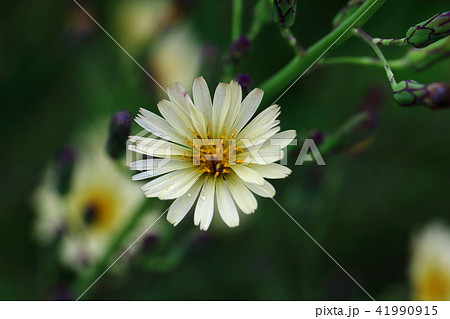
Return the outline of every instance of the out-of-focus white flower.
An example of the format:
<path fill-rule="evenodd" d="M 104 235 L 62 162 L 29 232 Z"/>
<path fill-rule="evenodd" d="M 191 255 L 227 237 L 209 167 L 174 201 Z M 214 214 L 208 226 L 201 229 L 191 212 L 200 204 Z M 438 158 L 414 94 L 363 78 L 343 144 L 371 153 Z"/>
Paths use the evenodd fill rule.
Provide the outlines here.
<path fill-rule="evenodd" d="M 442 224 L 436 223 L 425 228 L 419 235 L 414 238 L 413 243 L 412 257 L 410 269 L 410 276 L 411 278 L 413 298 L 417 300 L 431 301 L 442 300 L 450 300 L 450 230 Z"/>
<path fill-rule="evenodd" d="M 143 199 L 142 195 L 137 191 L 127 175 L 120 171 L 119 167 L 107 156 L 104 150 L 104 142 L 94 146 L 80 151 L 78 160 L 75 164 L 72 185 L 70 191 L 67 195 L 67 202 L 68 216 L 67 231 L 63 239 L 62 248 L 63 261 L 68 265 L 76 269 L 82 269 L 96 260 L 102 255 L 109 244 L 139 206 Z"/>
<path fill-rule="evenodd" d="M 201 49 L 199 42 L 190 28 L 184 25 L 180 25 L 169 30 L 155 45 L 154 49 L 150 54 L 148 66 L 156 80 L 162 87 L 166 87 L 171 84 L 177 81 L 186 86 L 190 85 L 193 78 L 198 75 L 200 65 Z M 164 93 L 161 89 L 157 91 Z"/>
<path fill-rule="evenodd" d="M 258 205 L 253 193 L 266 197 L 274 197 L 275 189 L 265 178 L 274 179 L 285 178 L 291 173 L 289 168 L 275 163 L 285 155 L 281 149 L 288 145 L 296 136 L 295 130 L 280 132 L 278 117 L 281 109 L 276 105 L 272 105 L 252 119 L 263 97 L 263 91 L 255 89 L 242 100 L 241 86 L 237 82 L 219 83 L 212 101 L 207 84 L 203 78 L 196 78 L 193 85 L 193 100 L 179 83 L 169 86 L 167 90 L 171 101 L 164 100 L 158 103 L 159 110 L 164 118 L 144 109 L 136 119 L 138 124 L 153 134 L 152 137 L 133 136 L 130 140 L 135 145 L 130 145 L 130 149 L 134 152 L 151 156 L 156 158 L 135 161 L 130 164 L 130 169 L 143 171 L 133 177 L 134 181 L 157 177 L 141 187 L 147 197 L 157 197 L 163 200 L 176 199 L 170 208 L 166 218 L 176 226 L 184 217 L 197 200 L 193 222 L 203 230 L 207 230 L 212 220 L 216 204 L 222 220 L 230 227 L 239 226 L 239 218 L 236 204 L 244 214 L 254 213 Z"/>
<path fill-rule="evenodd" d="M 170 21 L 175 9 L 171 0 L 125 0 L 120 3 L 116 9 L 117 19 L 117 25 L 119 33 L 119 42 L 130 52 L 134 53 L 148 46 L 150 42 L 158 31 L 165 27 Z"/>
<path fill-rule="evenodd" d="M 51 169 L 48 169 L 45 174 L 43 182 L 37 189 L 34 194 L 32 203 L 36 210 L 36 216 L 34 230 L 37 240 L 43 244 L 48 244 L 54 241 L 61 234 L 65 227 L 66 223 L 66 211 L 63 198 L 61 197 L 56 188 L 54 175 Z"/>

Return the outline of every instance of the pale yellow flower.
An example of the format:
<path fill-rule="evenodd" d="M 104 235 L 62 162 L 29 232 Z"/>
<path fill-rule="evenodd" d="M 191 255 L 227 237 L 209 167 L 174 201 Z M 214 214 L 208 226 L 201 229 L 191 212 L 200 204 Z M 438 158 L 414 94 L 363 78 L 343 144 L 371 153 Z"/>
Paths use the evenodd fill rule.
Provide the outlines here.
<path fill-rule="evenodd" d="M 430 301 L 443 300 L 450 300 L 450 230 L 442 224 L 435 223 L 424 229 L 419 235 L 414 238 L 410 270 L 413 298 L 416 300 Z"/>
<path fill-rule="evenodd" d="M 186 86 L 191 84 L 192 78 L 198 75 L 200 66 L 201 48 L 200 43 L 191 29 L 185 25 L 179 25 L 167 31 L 154 46 L 154 50 L 151 51 L 148 62 L 148 68 L 159 84 L 165 87 L 177 81 Z M 161 89 L 157 92 L 163 92 Z"/>
<path fill-rule="evenodd" d="M 286 178 L 291 172 L 287 167 L 274 163 L 284 157 L 282 149 L 297 136 L 294 130 L 280 132 L 278 117 L 281 109 L 276 105 L 272 105 L 252 119 L 263 97 L 263 92 L 256 88 L 242 100 L 242 91 L 240 85 L 235 82 L 218 84 L 213 101 L 204 78 L 197 78 L 193 85 L 193 100 L 179 83 L 167 87 L 170 101 L 164 100 L 158 103 L 158 109 L 164 118 L 144 109 L 135 121 L 153 135 L 152 137 L 135 136 L 130 139 L 133 144 L 129 147 L 134 152 L 149 155 L 156 158 L 135 161 L 130 164 L 131 169 L 144 171 L 132 177 L 135 181 L 156 177 L 141 187 L 147 197 L 157 197 L 163 200 L 175 199 L 168 212 L 167 219 L 176 226 L 195 204 L 194 223 L 203 230 L 207 230 L 212 220 L 216 204 L 222 220 L 231 228 L 239 225 L 238 207 L 245 214 L 252 214 L 257 209 L 257 201 L 253 193 L 266 197 L 274 197 L 275 189 L 266 179 Z"/>

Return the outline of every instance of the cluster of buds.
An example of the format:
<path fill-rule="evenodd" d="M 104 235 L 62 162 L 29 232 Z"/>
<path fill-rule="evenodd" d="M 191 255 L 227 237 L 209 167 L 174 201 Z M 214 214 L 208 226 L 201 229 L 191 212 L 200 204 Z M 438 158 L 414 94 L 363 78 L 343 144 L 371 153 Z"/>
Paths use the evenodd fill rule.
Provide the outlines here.
<path fill-rule="evenodd" d="M 444 13 L 438 14 L 427 20 L 411 27 L 406 33 L 405 42 L 417 48 L 424 48 L 433 43 L 450 35 L 450 12 L 446 12 Z"/>
<path fill-rule="evenodd" d="M 450 107 L 450 83 L 439 82 L 425 85 L 411 80 L 406 80 L 398 83 L 394 89 L 394 97 L 398 104 L 404 107 L 422 105 L 433 110 L 446 108 Z"/>
<path fill-rule="evenodd" d="M 332 21 L 333 27 L 337 27 L 344 21 L 349 17 L 358 9 L 364 4 L 365 0 L 350 0 L 337 14 Z"/>
<path fill-rule="evenodd" d="M 404 59 L 406 64 L 407 65 L 417 71 L 422 71 L 447 58 L 450 57 L 450 36 L 444 40 L 435 43 L 421 50 L 417 49 L 411 49 L 407 54 Z"/>
<path fill-rule="evenodd" d="M 297 0 L 273 0 L 273 14 L 275 23 L 280 26 L 284 28 L 290 28 L 294 24 L 296 15 L 296 8 Z"/>

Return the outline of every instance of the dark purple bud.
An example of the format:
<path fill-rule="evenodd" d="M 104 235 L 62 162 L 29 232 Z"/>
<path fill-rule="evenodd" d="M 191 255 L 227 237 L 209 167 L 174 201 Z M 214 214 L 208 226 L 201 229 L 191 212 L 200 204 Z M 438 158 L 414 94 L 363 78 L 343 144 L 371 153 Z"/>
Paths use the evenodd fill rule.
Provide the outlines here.
<path fill-rule="evenodd" d="M 73 172 L 74 165 L 76 158 L 76 152 L 74 148 L 70 147 L 65 147 L 59 151 L 56 158 L 55 169 L 57 180 L 57 188 L 61 194 L 65 194 L 69 191 Z"/>
<path fill-rule="evenodd" d="M 361 124 L 360 128 L 364 131 L 371 131 L 375 130 L 378 126 L 379 122 L 379 118 L 377 114 L 373 111 L 367 111 L 366 113 L 366 117 L 361 123 Z"/>
<path fill-rule="evenodd" d="M 49 300 L 60 301 L 65 301 L 74 300 L 74 296 L 72 292 L 67 285 L 60 285 L 56 287 L 48 294 L 48 298 Z"/>
<path fill-rule="evenodd" d="M 235 81 L 239 83 L 242 88 L 242 90 L 245 92 L 243 93 L 248 93 L 250 88 L 251 88 L 253 82 L 251 77 L 247 74 L 241 73 L 242 74 L 238 74 L 235 78 Z"/>
<path fill-rule="evenodd" d="M 113 159 L 117 159 L 125 153 L 126 143 L 131 131 L 132 118 L 129 112 L 121 110 L 114 114 L 111 118 L 109 128 L 109 134 L 107 142 L 107 150 L 110 155 Z"/>
<path fill-rule="evenodd" d="M 360 109 L 363 110 L 371 111 L 377 113 L 379 112 L 382 107 L 386 104 L 386 95 L 385 90 L 380 86 L 376 85 L 372 87 L 371 87 L 364 97 L 360 105 Z"/>
<path fill-rule="evenodd" d="M 322 131 L 315 129 L 308 134 L 307 139 L 312 139 L 317 146 L 321 144 L 324 140 L 324 136 L 322 132 Z"/>
<path fill-rule="evenodd" d="M 400 106 L 413 106 L 422 105 L 434 110 L 446 108 L 450 107 L 450 83 L 439 82 L 426 85 L 410 80 L 406 80 L 398 83 L 394 90 L 394 97 Z"/>
<path fill-rule="evenodd" d="M 236 63 L 240 61 L 246 57 L 249 53 L 251 48 L 251 40 L 248 38 L 244 36 L 239 38 L 233 42 L 230 48 L 228 56 L 228 62 L 231 62 Z"/>
<path fill-rule="evenodd" d="M 158 244 L 159 240 L 159 236 L 156 234 L 150 234 L 144 237 L 141 250 L 144 252 L 148 252 L 152 250 Z"/>

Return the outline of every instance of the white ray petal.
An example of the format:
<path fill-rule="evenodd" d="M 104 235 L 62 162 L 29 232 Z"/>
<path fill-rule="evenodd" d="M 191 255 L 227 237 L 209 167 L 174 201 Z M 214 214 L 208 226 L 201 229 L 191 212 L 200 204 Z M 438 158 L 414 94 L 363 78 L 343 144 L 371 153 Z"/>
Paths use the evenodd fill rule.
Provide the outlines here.
<path fill-rule="evenodd" d="M 262 197 L 269 198 L 274 197 L 276 193 L 275 189 L 269 182 L 265 181 L 265 183 L 261 186 L 256 184 L 246 183 L 245 184 L 251 191 L 258 195 Z"/>
<path fill-rule="evenodd" d="M 212 110 L 212 130 L 213 138 L 219 138 L 222 133 L 223 135 L 223 125 L 230 106 L 231 98 L 231 92 L 230 85 L 226 83 L 220 83 L 217 88 L 214 95 Z"/>
<path fill-rule="evenodd" d="M 136 174 L 132 176 L 132 180 L 141 180 L 146 179 L 157 176 L 176 170 L 184 169 L 192 167 L 192 163 L 191 163 L 187 161 L 170 161 L 159 168 L 155 168 Z M 137 166 L 135 167 L 142 165 L 143 168 L 146 164 L 142 163 L 135 162 L 131 164 L 135 166 Z M 143 161 L 147 161 L 149 160 L 145 160 Z M 154 164 L 149 164 L 152 165 Z M 151 166 L 146 166 L 149 167 Z"/>
<path fill-rule="evenodd" d="M 231 166 L 232 170 L 236 173 L 239 178 L 248 183 L 252 183 L 260 185 L 263 185 L 265 181 L 261 175 L 252 169 L 246 166 L 240 165 L 235 165 Z"/>
<path fill-rule="evenodd" d="M 251 214 L 256 210 L 257 206 L 257 201 L 253 194 L 249 190 L 244 184 L 241 180 L 232 174 L 226 175 L 227 184 L 229 188 L 230 192 L 239 208 L 241 209 L 243 213 L 247 214 Z"/>
<path fill-rule="evenodd" d="M 224 180 L 219 178 L 216 182 L 216 196 L 218 209 L 221 217 L 225 224 L 231 227 L 235 227 L 239 225 L 239 218 L 237 210 L 232 198 L 229 192 L 227 184 Z"/>
<path fill-rule="evenodd" d="M 192 149 L 185 147 L 169 142 L 165 140 L 150 138 L 145 138 L 138 136 L 131 136 L 129 140 L 135 143 L 135 145 L 129 145 L 129 149 L 135 152 L 143 154 L 154 157 L 160 157 L 169 158 L 173 156 L 181 156 L 185 154 L 190 156 L 193 152 Z"/>
<path fill-rule="evenodd" d="M 176 182 L 197 170 L 193 168 L 187 168 L 189 169 L 178 170 L 171 172 L 152 180 L 141 187 L 141 190 L 145 193 L 147 197 L 155 197 L 162 191 L 167 188 L 173 187 Z"/>
<path fill-rule="evenodd" d="M 206 178 L 201 178 L 196 181 L 194 185 L 183 195 L 174 201 L 170 207 L 167 216 L 168 221 L 176 226 L 186 215 L 189 211 L 197 198 L 201 188 Z"/>
<path fill-rule="evenodd" d="M 252 169 L 258 173 L 265 178 L 274 179 L 281 179 L 286 177 L 292 172 L 288 167 L 275 163 L 270 163 L 272 164 L 265 165 L 261 165 L 249 164 L 248 167 Z"/>
<path fill-rule="evenodd" d="M 263 91 L 259 89 L 254 89 L 248 94 L 242 102 L 240 110 L 236 118 L 236 120 L 233 126 L 233 130 L 236 129 L 238 133 L 253 116 L 262 100 L 263 95 Z"/>
<path fill-rule="evenodd" d="M 160 192 L 158 193 L 157 197 L 162 200 L 174 199 L 185 194 L 194 183 L 201 177 L 201 173 L 199 173 L 200 168 L 197 170 L 187 174 L 185 176 L 181 177 L 171 185 L 169 187 L 165 188 Z"/>
<path fill-rule="evenodd" d="M 145 109 L 141 108 L 140 111 L 142 115 L 138 115 L 138 116 L 135 120 L 140 126 L 159 137 L 182 144 L 185 143 L 185 138 L 181 135 L 163 118 Z"/>
<path fill-rule="evenodd" d="M 194 214 L 194 222 L 197 227 L 199 225 L 201 230 L 207 230 L 212 220 L 213 215 L 214 211 L 214 205 L 215 183 L 216 179 L 210 176 L 209 175 L 206 179 L 201 192 L 200 192 L 196 207 Z"/>
<path fill-rule="evenodd" d="M 192 121 L 188 114 L 186 114 L 187 110 L 183 109 L 171 102 L 166 100 L 162 100 L 157 104 L 160 112 L 170 125 L 171 125 L 183 136 L 193 136 L 189 129 L 193 130 Z"/>
<path fill-rule="evenodd" d="M 193 97 L 196 108 L 205 115 L 207 122 L 212 122 L 212 102 L 210 92 L 206 82 L 203 77 L 199 77 L 194 80 L 193 87 Z"/>

